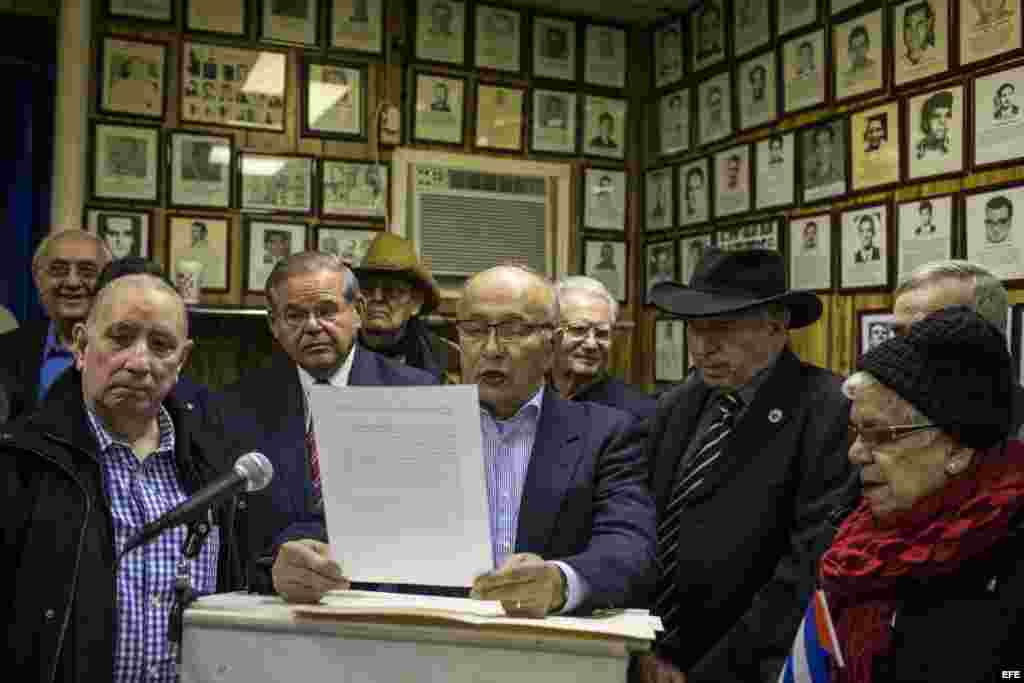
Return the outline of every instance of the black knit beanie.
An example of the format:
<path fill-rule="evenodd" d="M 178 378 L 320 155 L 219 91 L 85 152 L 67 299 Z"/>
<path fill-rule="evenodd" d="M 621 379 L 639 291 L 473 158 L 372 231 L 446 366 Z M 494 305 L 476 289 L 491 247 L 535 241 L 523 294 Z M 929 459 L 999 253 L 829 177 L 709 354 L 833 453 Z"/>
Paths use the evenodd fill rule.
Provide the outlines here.
<path fill-rule="evenodd" d="M 956 306 L 941 310 L 912 325 L 907 336 L 893 338 L 875 347 L 861 357 L 857 368 L 870 373 L 964 445 L 983 450 L 993 446 L 1008 436 L 1012 426 L 1013 368 L 1005 337 L 999 329 L 965 306 Z"/>

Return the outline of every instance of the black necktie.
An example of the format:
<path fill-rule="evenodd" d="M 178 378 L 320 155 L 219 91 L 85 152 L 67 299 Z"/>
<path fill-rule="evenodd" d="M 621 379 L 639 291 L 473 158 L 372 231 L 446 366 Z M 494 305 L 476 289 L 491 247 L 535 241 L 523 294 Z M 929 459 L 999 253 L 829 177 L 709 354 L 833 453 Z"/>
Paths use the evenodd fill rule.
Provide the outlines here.
<path fill-rule="evenodd" d="M 742 399 L 734 393 L 726 393 L 719 398 L 713 408 L 717 413 L 702 435 L 697 449 L 693 457 L 681 466 L 669 500 L 658 527 L 658 548 L 659 580 L 655 613 L 662 618 L 664 629 L 662 640 L 672 641 L 679 627 L 680 605 L 675 595 L 676 591 L 675 577 L 680 521 L 688 503 L 719 459 L 724 444 L 732 428 L 736 415 L 742 407 Z"/>

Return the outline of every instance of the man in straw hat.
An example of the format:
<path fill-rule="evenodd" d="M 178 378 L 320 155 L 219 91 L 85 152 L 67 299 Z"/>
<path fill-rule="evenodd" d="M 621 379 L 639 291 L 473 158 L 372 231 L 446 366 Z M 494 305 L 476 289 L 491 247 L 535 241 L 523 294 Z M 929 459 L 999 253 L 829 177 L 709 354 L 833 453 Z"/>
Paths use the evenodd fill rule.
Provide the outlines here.
<path fill-rule="evenodd" d="M 814 565 L 832 537 L 829 516 L 835 494 L 852 473 L 846 457 L 850 404 L 840 391 L 841 378 L 801 361 L 788 346 L 788 329 L 809 326 L 820 318 L 823 305 L 813 293 L 787 291 L 782 256 L 770 250 L 724 251 L 713 248 L 706 250 L 687 286 L 674 283 L 656 284 L 650 295 L 655 307 L 687 320 L 687 348 L 696 371 L 681 385 L 663 395 L 651 423 L 647 454 L 658 512 L 658 586 L 651 599 L 651 608 L 665 623 L 653 653 L 643 655 L 633 664 L 640 681 L 775 681 L 813 585 Z"/>
<path fill-rule="evenodd" d="M 408 241 L 391 233 L 380 233 L 371 243 L 362 264 L 354 269 L 364 296 L 363 324 L 359 334 L 360 341 L 371 350 L 428 372 L 444 382 L 446 370 L 458 368 L 458 346 L 430 331 L 422 317 L 436 309 L 440 302 L 440 291 L 430 272 L 417 258 L 413 245 Z"/>

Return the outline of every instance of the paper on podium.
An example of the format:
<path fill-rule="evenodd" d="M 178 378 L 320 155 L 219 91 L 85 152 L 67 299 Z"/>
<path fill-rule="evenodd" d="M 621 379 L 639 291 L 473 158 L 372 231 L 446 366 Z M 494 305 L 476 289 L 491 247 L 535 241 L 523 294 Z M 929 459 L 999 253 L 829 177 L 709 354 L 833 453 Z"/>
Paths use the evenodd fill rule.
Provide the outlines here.
<path fill-rule="evenodd" d="M 470 586 L 474 574 L 493 566 L 477 387 L 473 385 L 444 386 L 335 388 L 326 384 L 310 387 L 310 404 L 314 419 L 326 519 L 333 559 L 340 563 L 346 576 L 355 581 L 453 586 Z"/>

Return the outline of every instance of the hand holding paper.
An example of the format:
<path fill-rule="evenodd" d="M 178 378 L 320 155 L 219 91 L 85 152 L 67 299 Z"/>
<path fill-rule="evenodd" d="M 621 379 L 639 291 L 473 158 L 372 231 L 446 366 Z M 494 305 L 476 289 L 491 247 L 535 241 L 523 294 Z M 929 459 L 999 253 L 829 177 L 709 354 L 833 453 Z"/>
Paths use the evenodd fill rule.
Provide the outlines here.
<path fill-rule="evenodd" d="M 285 543 L 280 548 L 272 569 L 272 573 L 275 590 L 288 602 L 318 603 L 329 590 L 348 589 L 349 581 L 344 576 L 340 565 L 330 558 L 329 545 L 312 539 L 303 539 Z"/>
<path fill-rule="evenodd" d="M 559 567 L 534 554 L 515 554 L 508 557 L 505 563 L 498 570 L 480 575 L 474 582 L 471 596 L 482 600 L 500 600 L 508 616 L 540 618 L 563 607 L 566 579 Z"/>

